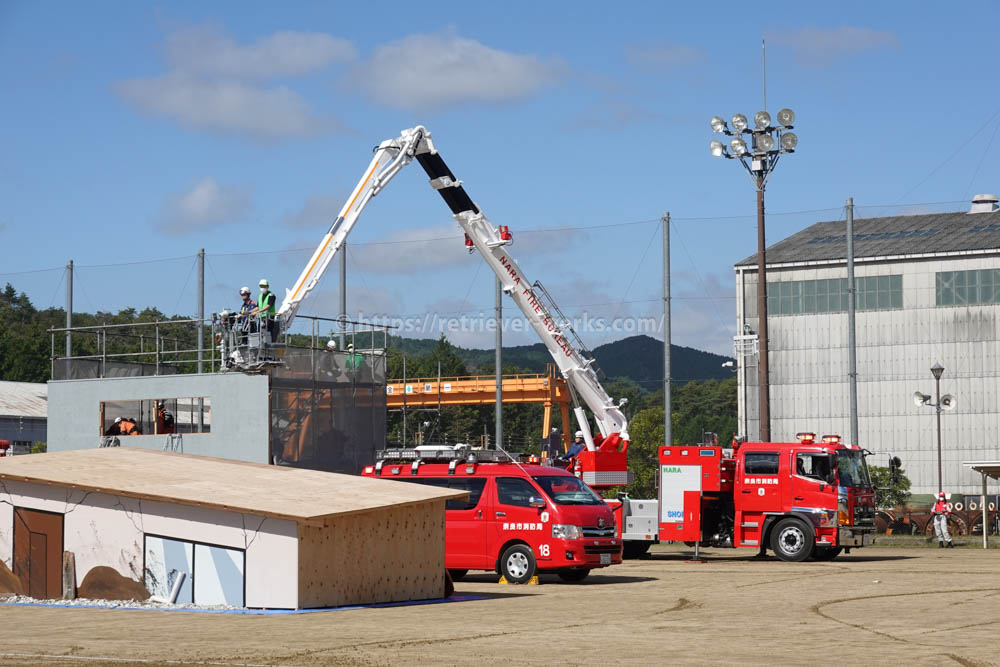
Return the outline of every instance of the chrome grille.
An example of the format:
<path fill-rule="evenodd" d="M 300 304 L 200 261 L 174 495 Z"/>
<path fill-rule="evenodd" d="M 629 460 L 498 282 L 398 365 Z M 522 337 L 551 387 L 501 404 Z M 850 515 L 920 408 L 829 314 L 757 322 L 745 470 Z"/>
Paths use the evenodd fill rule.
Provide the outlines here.
<path fill-rule="evenodd" d="M 586 526 L 582 527 L 583 536 L 588 538 L 599 537 L 616 537 L 616 529 L 614 525 L 611 526 L 606 526 L 602 527 L 596 526 Z"/>
<path fill-rule="evenodd" d="M 875 510 L 874 506 L 868 505 L 864 506 L 860 505 L 856 505 L 854 509 L 854 525 L 859 526 L 874 526 Z"/>

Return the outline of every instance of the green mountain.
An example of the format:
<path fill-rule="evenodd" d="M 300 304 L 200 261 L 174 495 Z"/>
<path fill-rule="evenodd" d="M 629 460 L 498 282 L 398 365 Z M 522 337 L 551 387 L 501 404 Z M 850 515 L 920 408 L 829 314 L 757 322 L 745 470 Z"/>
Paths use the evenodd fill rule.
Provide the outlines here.
<path fill-rule="evenodd" d="M 651 392 L 661 387 L 663 379 L 663 342 L 645 335 L 638 335 L 596 347 L 593 351 L 597 363 L 608 378 L 627 377 Z M 685 383 L 692 380 L 725 379 L 733 376 L 732 371 L 721 365 L 732 358 L 687 347 L 671 345 L 671 373 L 674 383 Z M 503 347 L 503 366 L 515 366 L 529 372 L 543 373 L 552 359 L 542 343 L 530 345 Z M 494 369 L 495 350 L 491 349 L 472 349 L 457 347 L 454 349 L 471 373 L 489 373 Z M 390 346 L 410 356 L 421 356 L 429 354 L 438 342 L 434 340 L 391 337 Z"/>

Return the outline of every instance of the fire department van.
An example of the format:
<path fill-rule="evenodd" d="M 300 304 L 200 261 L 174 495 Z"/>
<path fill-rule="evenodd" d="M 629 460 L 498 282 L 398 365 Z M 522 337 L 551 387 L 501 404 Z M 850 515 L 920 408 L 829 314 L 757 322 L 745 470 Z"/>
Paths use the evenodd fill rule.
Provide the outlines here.
<path fill-rule="evenodd" d="M 563 469 L 520 461 L 517 456 L 494 450 L 473 450 L 464 446 L 425 446 L 414 448 L 379 451 L 376 465 L 364 468 L 363 476 L 439 486 L 470 492 L 468 500 L 448 500 L 446 506 L 446 566 L 455 580 L 459 579 L 470 570 L 495 570 L 511 583 L 525 583 L 538 573 L 556 573 L 565 581 L 581 581 L 594 569 L 622 562 L 622 546 L 610 507 L 582 481 Z"/>

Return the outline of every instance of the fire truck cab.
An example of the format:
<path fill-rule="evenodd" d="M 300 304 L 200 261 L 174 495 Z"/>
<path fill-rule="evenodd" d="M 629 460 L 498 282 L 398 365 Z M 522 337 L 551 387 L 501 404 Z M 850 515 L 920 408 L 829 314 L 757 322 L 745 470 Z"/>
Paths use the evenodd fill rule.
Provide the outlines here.
<path fill-rule="evenodd" d="M 470 570 L 494 570 L 511 583 L 526 583 L 539 572 L 557 573 L 564 581 L 581 581 L 594 569 L 622 563 L 622 545 L 610 507 L 581 480 L 561 468 L 539 465 L 499 450 L 474 450 L 465 445 L 386 450 L 378 453 L 377 464 L 364 468 L 362 476 L 440 486 L 469 492 L 468 500 L 448 500 L 446 506 L 446 566 L 455 580 L 459 579 Z"/>
<path fill-rule="evenodd" d="M 659 447 L 659 498 L 655 532 L 655 541 L 672 540 L 721 547 L 770 548 L 784 561 L 830 560 L 844 550 L 874 543 L 875 495 L 862 449 L 841 443 L 839 436 L 825 436 L 817 442 L 813 433 L 801 433 L 797 443 L 735 443 L 732 451 L 713 445 L 680 445 Z"/>

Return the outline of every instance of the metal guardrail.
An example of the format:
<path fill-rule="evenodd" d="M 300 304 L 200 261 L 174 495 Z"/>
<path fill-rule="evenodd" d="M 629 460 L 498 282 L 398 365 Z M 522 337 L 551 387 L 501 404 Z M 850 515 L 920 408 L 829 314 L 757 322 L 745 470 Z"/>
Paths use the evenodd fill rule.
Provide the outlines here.
<path fill-rule="evenodd" d="M 50 372 L 55 378 L 57 362 L 67 361 L 97 361 L 99 377 L 106 377 L 109 362 L 152 365 L 153 375 L 160 375 L 163 367 L 170 367 L 171 372 L 203 372 L 206 362 L 211 373 L 227 367 L 227 353 L 235 348 L 222 342 L 230 334 L 233 315 L 224 311 L 203 319 L 177 319 L 146 322 L 53 328 L 48 330 L 50 337 Z M 309 327 L 302 333 L 284 331 L 279 317 L 276 324 L 281 332 L 275 344 L 266 343 L 266 347 L 296 347 L 316 349 L 326 348 L 330 341 L 343 341 L 343 348 L 350 344 L 358 353 L 383 354 L 388 345 L 389 326 L 338 318 L 298 315 L 296 321 L 310 322 Z M 74 336 L 73 348 L 86 348 L 85 354 L 57 355 L 56 340 L 66 336 Z M 209 345 L 197 346 L 198 327 L 209 334 Z M 266 331 L 266 321 L 255 317 L 254 332 Z M 244 333 L 240 331 L 234 340 L 237 349 Z M 91 343 L 79 343 L 90 339 Z"/>

